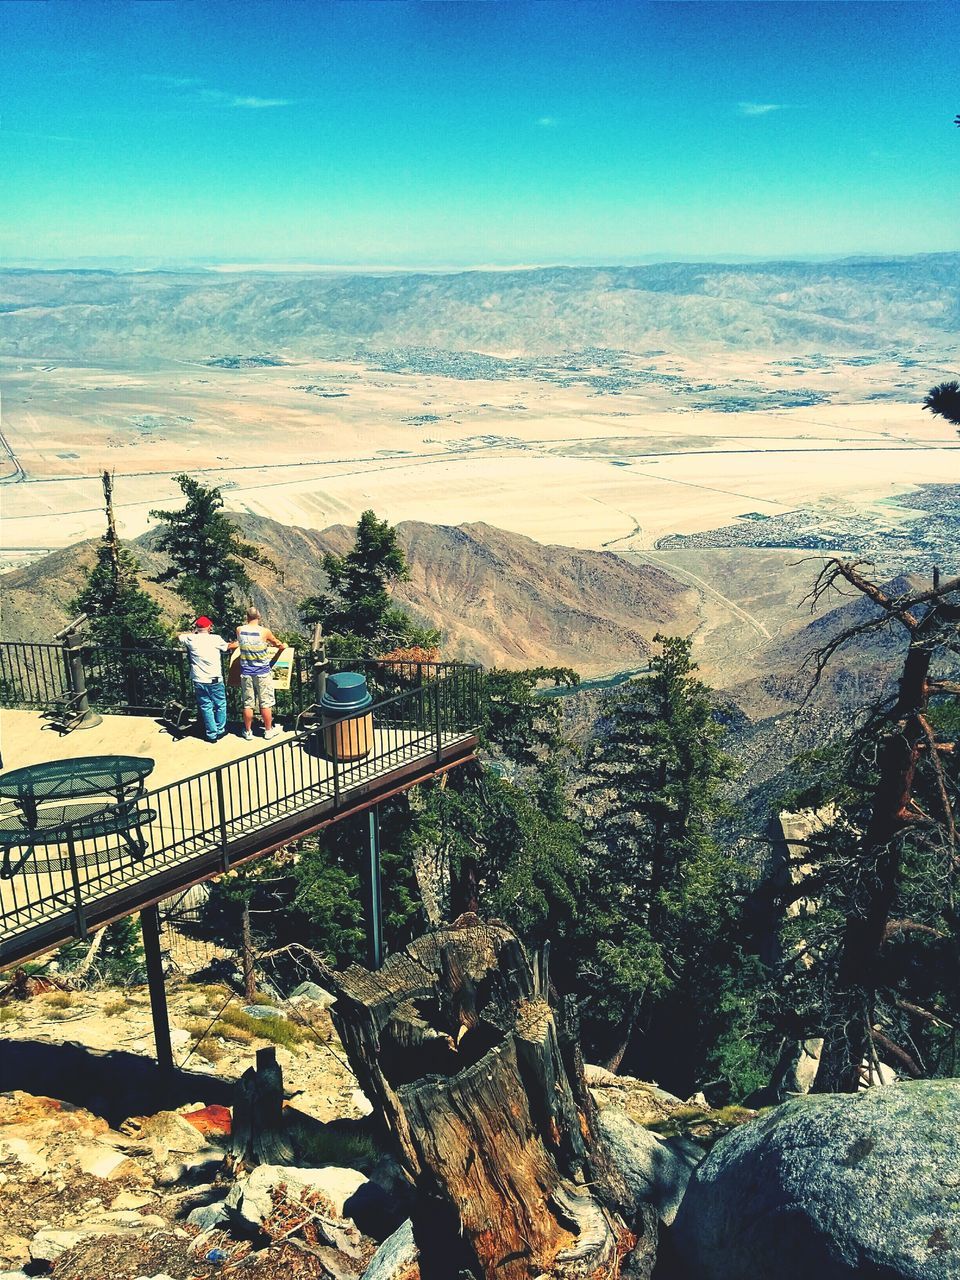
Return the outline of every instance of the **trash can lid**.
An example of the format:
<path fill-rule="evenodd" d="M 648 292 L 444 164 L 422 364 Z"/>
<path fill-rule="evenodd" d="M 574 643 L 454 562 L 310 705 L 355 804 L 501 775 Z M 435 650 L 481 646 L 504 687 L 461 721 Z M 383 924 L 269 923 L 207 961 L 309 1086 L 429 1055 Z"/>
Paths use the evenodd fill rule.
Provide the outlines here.
<path fill-rule="evenodd" d="M 360 710 L 370 705 L 373 699 L 367 687 L 366 680 L 361 673 L 341 672 L 329 675 L 326 680 L 325 691 L 320 703 L 322 709 L 329 712 L 342 713 Z"/>

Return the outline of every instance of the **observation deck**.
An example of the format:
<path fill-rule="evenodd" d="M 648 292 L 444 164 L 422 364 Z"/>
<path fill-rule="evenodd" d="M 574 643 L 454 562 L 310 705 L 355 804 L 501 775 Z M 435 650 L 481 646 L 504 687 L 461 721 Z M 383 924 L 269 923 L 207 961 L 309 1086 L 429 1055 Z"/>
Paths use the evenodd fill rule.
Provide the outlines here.
<path fill-rule="evenodd" d="M 139 850 L 106 831 L 35 846 L 10 876 L 0 879 L 0 968 L 36 956 L 230 869 L 263 856 L 473 759 L 480 715 L 480 668 L 466 664 L 383 662 L 332 664 L 365 672 L 373 697 L 373 744 L 368 756 L 353 760 L 329 758 L 320 728 L 294 731 L 292 726 L 313 702 L 310 664 L 297 658 L 289 691 L 278 694 L 277 723 L 285 727 L 278 739 L 243 741 L 234 725 L 218 745 L 175 729 L 170 708 L 192 708 L 192 690 L 183 656 L 175 651 L 104 651 L 83 647 L 90 707 L 102 715 L 99 723 L 60 735 L 44 718 L 71 696 L 69 656 L 57 645 L 0 644 L 0 717 L 4 771 L 49 761 L 100 755 L 146 757 L 156 762 L 138 806 Z"/>

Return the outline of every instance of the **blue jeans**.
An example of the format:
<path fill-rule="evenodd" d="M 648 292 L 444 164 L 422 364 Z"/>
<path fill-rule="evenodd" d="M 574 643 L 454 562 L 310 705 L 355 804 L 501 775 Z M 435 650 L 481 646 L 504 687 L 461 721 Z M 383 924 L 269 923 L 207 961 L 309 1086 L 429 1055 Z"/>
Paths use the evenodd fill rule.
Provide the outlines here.
<path fill-rule="evenodd" d="M 221 681 L 208 683 L 195 683 L 194 688 L 198 707 L 207 740 L 213 742 L 223 735 L 226 729 L 227 710 L 225 684 Z"/>

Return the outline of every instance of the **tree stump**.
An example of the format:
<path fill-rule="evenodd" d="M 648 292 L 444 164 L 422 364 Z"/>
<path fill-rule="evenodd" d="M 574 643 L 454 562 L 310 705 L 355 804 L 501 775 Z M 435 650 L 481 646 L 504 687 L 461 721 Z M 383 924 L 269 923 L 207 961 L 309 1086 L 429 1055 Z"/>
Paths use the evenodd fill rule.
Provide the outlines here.
<path fill-rule="evenodd" d="M 256 1051 L 256 1068 L 248 1068 L 241 1077 L 235 1092 L 230 1152 L 233 1170 L 249 1170 L 261 1164 L 290 1164 L 293 1159 L 293 1150 L 284 1133 L 283 1104 L 284 1095 L 282 1070 L 277 1062 L 275 1048 L 269 1047 Z"/>
<path fill-rule="evenodd" d="M 356 965 L 327 979 L 338 998 L 331 1012 L 360 1084 L 377 1109 L 418 1192 L 413 1219 L 423 1280 L 451 1280 L 456 1274 L 501 1280 L 621 1276 L 624 1257 L 638 1244 L 635 1208 L 595 1129 L 593 1105 L 584 1081 L 575 1036 L 559 1034 L 556 1021 L 517 937 L 498 921 L 486 923 L 469 913 L 448 927 L 418 938 L 375 973 Z M 653 1250 L 649 1230 L 640 1250 Z"/>

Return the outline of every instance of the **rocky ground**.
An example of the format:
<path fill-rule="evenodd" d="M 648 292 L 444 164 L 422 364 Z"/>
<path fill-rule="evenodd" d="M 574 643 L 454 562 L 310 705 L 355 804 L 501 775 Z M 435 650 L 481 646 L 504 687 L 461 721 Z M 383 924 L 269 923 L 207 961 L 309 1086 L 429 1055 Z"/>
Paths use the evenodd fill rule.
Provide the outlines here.
<path fill-rule="evenodd" d="M 52 990 L 0 1003 L 0 1280 L 45 1276 L 63 1280 L 202 1280 L 235 1275 L 241 1280 L 419 1280 L 418 1256 L 409 1219 L 414 1192 L 396 1162 L 379 1147 L 367 1102 L 358 1089 L 331 1021 L 327 994 L 312 986 L 282 1005 L 265 1001 L 246 1007 L 226 987 L 170 981 L 170 1013 L 180 1072 L 164 1087 L 153 1063 L 148 1001 L 144 988 L 87 992 Z M 867 1089 L 858 1095 L 797 1098 L 761 1114 L 738 1107 L 713 1111 L 698 1098 L 683 1102 L 653 1085 L 587 1065 L 585 1079 L 600 1109 L 599 1129 L 637 1205 L 650 1207 L 661 1225 L 656 1280 L 803 1280 L 813 1273 L 842 1280 L 956 1280 L 960 1275 L 960 1081 L 916 1081 Z M 287 1097 L 281 1128 L 282 1162 L 247 1168 L 231 1154 L 235 1083 L 268 1045 L 282 1066 Z"/>
<path fill-rule="evenodd" d="M 369 1112 L 369 1105 L 358 1089 L 334 1030 L 325 1001 L 295 1000 L 281 1005 L 259 996 L 253 1013 L 245 1012 L 243 1001 L 224 985 L 191 983 L 167 979 L 168 1005 L 175 1063 L 180 1070 L 226 1082 L 235 1080 L 252 1064 L 255 1048 L 272 1042 L 289 1088 L 296 1093 L 296 1108 L 320 1121 L 360 1118 Z M 106 988 L 96 991 L 54 991 L 23 1001 L 12 1000 L 0 1009 L 0 1030 L 7 1044 L 77 1045 L 93 1054 L 121 1051 L 149 1060 L 155 1053 L 149 999 L 146 987 L 121 988 Z"/>
<path fill-rule="evenodd" d="M 355 1083 L 319 988 L 279 1005 L 262 998 L 247 1009 L 226 986 L 169 981 L 171 1033 L 179 1072 L 174 1102 L 165 1103 L 152 1067 L 152 1027 L 147 989 L 53 990 L 0 1004 L 4 1054 L 0 1085 L 19 1085 L 0 1095 L 0 1280 L 43 1274 L 66 1280 L 108 1275 L 112 1280 L 194 1280 L 236 1272 L 250 1280 L 271 1276 L 413 1280 L 415 1251 L 408 1229 L 392 1235 L 406 1218 L 410 1194 L 396 1165 L 378 1149 L 366 1116 L 371 1108 Z M 253 1063 L 255 1050 L 274 1045 L 287 1092 L 286 1129 L 296 1163 L 282 1168 L 263 1165 L 248 1178 L 237 1177 L 228 1157 L 231 1108 L 217 1101 Z M 701 1121 L 704 1114 L 652 1086 L 590 1067 L 590 1084 L 601 1105 L 624 1109 L 635 1120 L 656 1127 L 681 1114 Z"/>
<path fill-rule="evenodd" d="M 291 1097 L 285 1113 L 299 1164 L 375 1167 L 379 1153 L 359 1121 L 370 1109 L 346 1064 L 324 1000 L 299 999 L 280 1008 L 264 1001 L 247 1009 L 225 986 L 169 983 L 169 1008 L 175 1059 L 181 1068 L 175 1093 L 195 1090 L 197 1098 L 166 1110 L 149 1059 L 154 1047 L 146 988 L 81 992 L 55 990 L 0 1006 L 4 1042 L 2 1083 L 25 1086 L 0 1095 L 0 1273 L 54 1274 L 59 1280 L 101 1275 L 120 1280 L 163 1275 L 179 1280 L 223 1273 L 241 1262 L 247 1278 L 281 1274 L 325 1277 L 338 1274 L 309 1251 L 324 1246 L 317 1232 L 311 1245 L 309 1225 L 272 1244 L 291 1227 L 245 1221 L 239 1211 L 229 1228 L 202 1216 L 209 1205 L 223 1200 L 236 1183 L 225 1162 L 231 1112 L 222 1105 L 203 1106 L 212 1095 L 229 1097 L 229 1088 L 252 1063 L 256 1049 L 273 1044 Z M 343 1275 L 358 1275 L 377 1244 L 353 1228 L 356 1266 Z M 144 1105 L 148 1115 L 121 1115 L 124 1095 Z M 336 1178 L 320 1192 L 336 1209 Z M 364 1173 L 350 1171 L 354 1187 L 368 1181 Z M 56 1095 L 39 1097 L 33 1078 Z M 61 1068 L 50 1073 L 51 1056 L 60 1057 Z M 140 1064 L 146 1074 L 133 1085 Z M 205 1226 L 190 1218 L 198 1210 Z"/>

